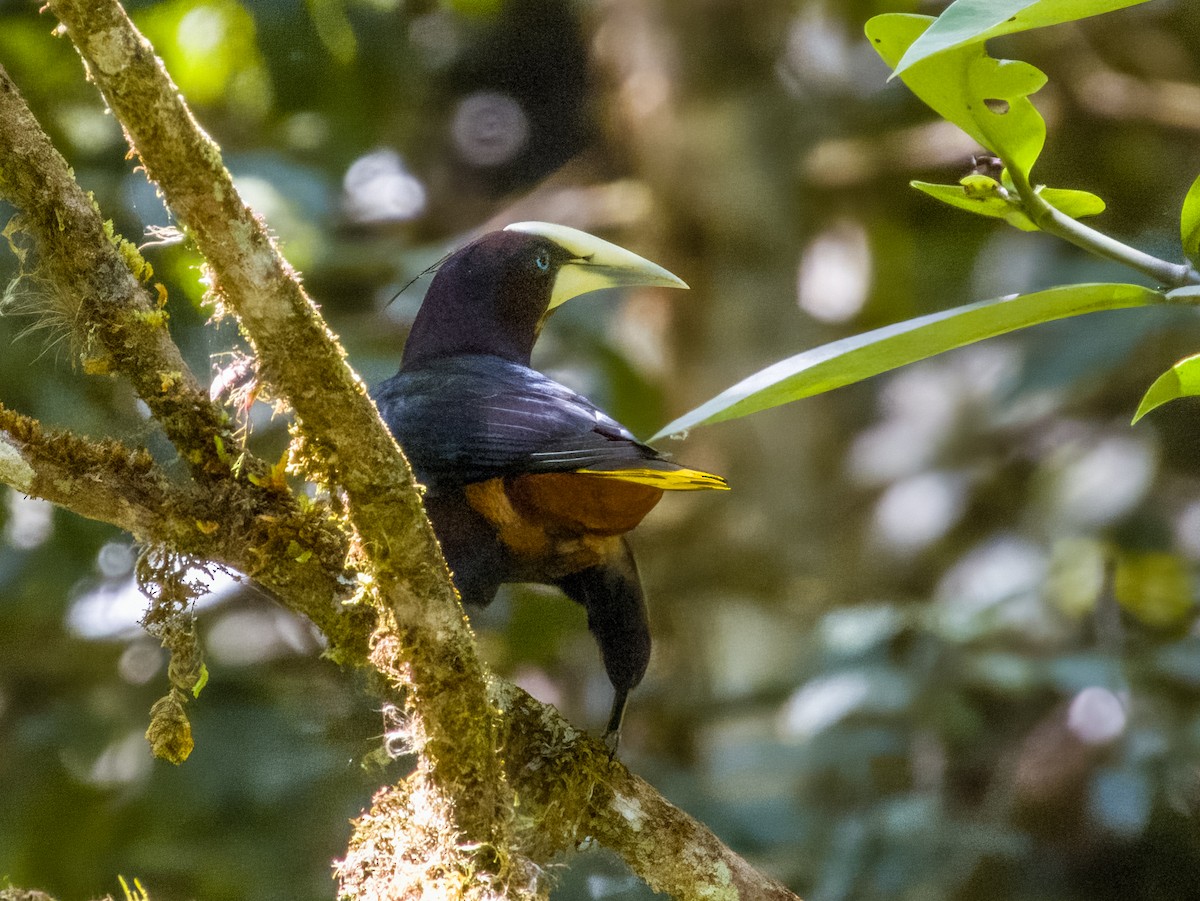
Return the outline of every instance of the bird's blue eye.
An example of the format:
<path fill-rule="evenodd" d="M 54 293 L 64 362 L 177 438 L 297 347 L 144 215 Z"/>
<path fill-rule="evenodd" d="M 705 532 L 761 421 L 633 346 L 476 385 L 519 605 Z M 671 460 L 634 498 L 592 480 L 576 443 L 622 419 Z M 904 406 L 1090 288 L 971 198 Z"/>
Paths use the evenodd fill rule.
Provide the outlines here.
<path fill-rule="evenodd" d="M 546 272 L 550 267 L 550 255 L 548 251 L 542 250 L 537 256 L 534 261 L 537 268 L 541 271 Z"/>

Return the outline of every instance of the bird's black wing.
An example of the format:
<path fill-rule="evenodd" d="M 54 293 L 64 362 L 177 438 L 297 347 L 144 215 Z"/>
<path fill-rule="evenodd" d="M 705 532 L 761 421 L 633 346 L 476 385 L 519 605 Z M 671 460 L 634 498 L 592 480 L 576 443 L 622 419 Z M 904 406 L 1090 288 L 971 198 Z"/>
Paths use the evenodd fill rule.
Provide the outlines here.
<path fill-rule="evenodd" d="M 493 356 L 471 355 L 439 360 L 417 369 L 403 371 L 379 385 L 372 393 L 383 417 L 415 468 L 419 480 L 433 488 L 479 481 L 503 475 L 584 470 L 615 476 L 626 471 L 685 471 L 637 440 L 629 431 L 582 396 L 532 369 Z"/>

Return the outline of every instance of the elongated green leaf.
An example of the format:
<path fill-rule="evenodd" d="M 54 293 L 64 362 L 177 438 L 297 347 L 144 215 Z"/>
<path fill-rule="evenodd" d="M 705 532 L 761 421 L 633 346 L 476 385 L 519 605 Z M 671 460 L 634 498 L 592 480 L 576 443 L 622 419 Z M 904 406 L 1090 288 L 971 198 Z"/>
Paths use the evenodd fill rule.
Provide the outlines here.
<path fill-rule="evenodd" d="M 999 218 L 1024 231 L 1037 231 L 1037 227 L 1017 202 L 1010 199 L 1001 191 L 1001 186 L 992 179 L 985 179 L 992 183 L 990 187 L 978 182 L 969 185 L 965 183 L 957 185 L 943 185 L 914 181 L 909 183 L 915 188 L 949 205 L 986 217 Z M 1040 193 L 1043 198 L 1062 212 L 1074 218 L 1098 214 L 1105 209 L 1105 202 L 1096 195 L 1087 192 L 1068 189 L 1045 188 Z M 986 178 L 982 176 L 974 176 L 974 180 Z"/>
<path fill-rule="evenodd" d="M 970 43 L 978 43 L 997 36 L 1073 21 L 1139 4 L 1147 0 L 956 0 L 938 18 L 936 24 L 911 46 L 894 68 L 897 75 L 929 56 Z"/>
<path fill-rule="evenodd" d="M 1028 174 L 1045 144 L 1045 123 L 1028 97 L 1045 85 L 1046 76 L 1037 68 L 1024 62 L 994 59 L 988 56 L 982 44 L 969 44 L 950 49 L 912 65 L 901 76 L 906 85 L 924 102 L 1003 160 L 1009 168 Z M 884 61 L 894 67 L 933 22 L 931 17 L 902 14 L 887 14 L 872 18 L 866 25 L 866 34 Z"/>
<path fill-rule="evenodd" d="M 1188 191 L 1183 204 L 1181 216 L 1181 235 L 1184 253 L 1194 265 L 1200 265 L 1200 176 L 1192 184 Z"/>
<path fill-rule="evenodd" d="M 1029 294 L 987 300 L 905 321 L 809 350 L 775 364 L 742 381 L 661 429 L 651 440 L 683 432 L 700 425 L 724 421 L 828 391 L 973 342 L 1045 322 L 1093 312 L 1134 307 L 1166 302 L 1164 294 L 1141 286 L 1120 284 L 1084 284 L 1053 288 Z"/>
<path fill-rule="evenodd" d="M 1131 423 L 1136 424 L 1141 418 L 1154 409 L 1172 400 L 1182 397 L 1200 395 L 1200 354 L 1182 359 L 1160 376 L 1145 393 Z"/>

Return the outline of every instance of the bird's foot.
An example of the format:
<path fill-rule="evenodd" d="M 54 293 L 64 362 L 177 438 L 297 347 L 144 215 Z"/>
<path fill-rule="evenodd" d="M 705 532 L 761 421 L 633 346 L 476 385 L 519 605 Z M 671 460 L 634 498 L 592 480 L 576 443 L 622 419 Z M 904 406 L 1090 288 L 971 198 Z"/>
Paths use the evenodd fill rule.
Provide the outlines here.
<path fill-rule="evenodd" d="M 613 760 L 616 756 L 620 739 L 620 728 L 606 730 L 603 735 L 602 740 L 608 752 L 609 760 Z"/>
<path fill-rule="evenodd" d="M 602 740 L 609 751 L 609 760 L 615 757 L 619 744 L 623 719 L 628 697 L 628 688 L 615 688 L 615 694 L 609 720 Z"/>

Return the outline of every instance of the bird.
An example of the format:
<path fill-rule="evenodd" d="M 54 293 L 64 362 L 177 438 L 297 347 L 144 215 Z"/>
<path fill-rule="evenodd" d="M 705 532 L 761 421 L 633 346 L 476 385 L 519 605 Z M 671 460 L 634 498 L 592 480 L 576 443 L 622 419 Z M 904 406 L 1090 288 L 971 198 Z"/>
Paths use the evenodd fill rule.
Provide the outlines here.
<path fill-rule="evenodd" d="M 502 583 L 539 583 L 555 586 L 584 609 L 614 695 L 603 739 L 615 754 L 629 694 L 641 681 L 650 660 L 651 637 L 643 588 L 627 536 L 666 492 L 729 488 L 722 477 L 676 463 L 643 442 L 588 399 L 532 368 L 531 351 L 548 318 L 565 301 L 600 289 L 627 286 L 689 287 L 680 278 L 629 250 L 572 227 L 544 222 L 519 222 L 478 237 L 440 261 L 404 344 L 399 371 L 371 391 L 379 412 L 405 454 L 423 491 L 424 504 L 461 600 L 465 605 L 488 606 Z"/>

